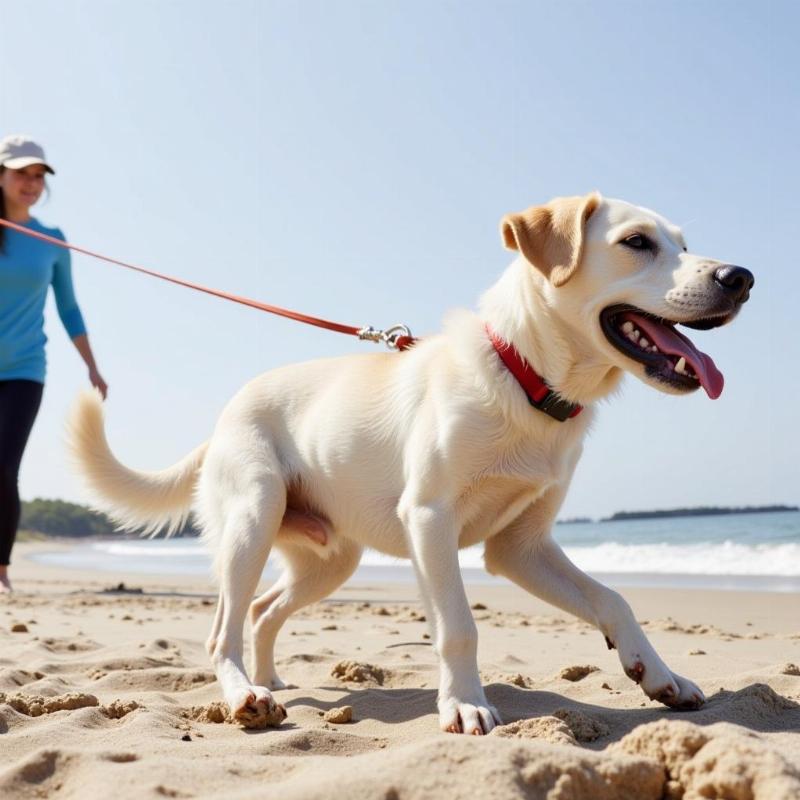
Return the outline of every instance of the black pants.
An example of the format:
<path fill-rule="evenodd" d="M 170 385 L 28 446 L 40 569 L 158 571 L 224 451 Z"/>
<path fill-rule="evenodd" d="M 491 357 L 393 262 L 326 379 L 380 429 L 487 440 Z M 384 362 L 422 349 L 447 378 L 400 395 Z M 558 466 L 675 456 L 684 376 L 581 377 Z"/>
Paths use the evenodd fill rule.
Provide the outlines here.
<path fill-rule="evenodd" d="M 0 565 L 9 565 L 12 546 L 15 539 L 20 516 L 20 501 L 18 491 L 18 475 L 23 453 L 40 406 L 44 386 L 39 382 L 27 380 L 0 380 Z"/>

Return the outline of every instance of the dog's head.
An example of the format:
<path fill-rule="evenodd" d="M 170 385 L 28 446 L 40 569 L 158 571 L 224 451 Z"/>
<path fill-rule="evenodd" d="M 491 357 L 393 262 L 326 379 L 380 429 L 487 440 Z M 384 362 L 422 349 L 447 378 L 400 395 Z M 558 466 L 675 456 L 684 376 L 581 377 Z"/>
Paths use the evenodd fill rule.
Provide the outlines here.
<path fill-rule="evenodd" d="M 712 399 L 721 395 L 723 378 L 710 356 L 698 350 L 676 325 L 705 330 L 729 323 L 747 300 L 754 281 L 751 273 L 743 268 L 689 253 L 680 229 L 652 211 L 593 193 L 583 197 L 558 198 L 547 204 L 503 217 L 501 231 L 505 246 L 520 253 L 545 279 L 543 287 L 548 307 L 592 345 L 594 352 L 610 364 L 632 373 L 648 384 L 668 393 L 687 393 L 702 386 Z"/>

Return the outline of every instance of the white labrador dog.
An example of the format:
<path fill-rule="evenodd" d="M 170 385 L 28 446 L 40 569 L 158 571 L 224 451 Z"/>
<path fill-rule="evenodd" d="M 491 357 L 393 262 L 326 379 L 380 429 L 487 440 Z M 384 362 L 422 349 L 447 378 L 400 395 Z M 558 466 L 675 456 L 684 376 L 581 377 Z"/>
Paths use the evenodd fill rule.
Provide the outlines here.
<path fill-rule="evenodd" d="M 72 451 L 99 504 L 127 529 L 177 527 L 193 508 L 213 554 L 221 593 L 208 649 L 231 713 L 247 727 L 278 723 L 286 714 L 270 693 L 284 686 L 274 668 L 273 648 L 279 629 L 291 613 L 334 592 L 354 571 L 364 546 L 413 561 L 440 664 L 438 707 L 442 730 L 473 734 L 486 733 L 501 721 L 482 689 L 476 658 L 476 630 L 459 571 L 458 550 L 484 541 L 486 568 L 599 628 L 631 678 L 640 683 L 647 696 L 675 708 L 697 708 L 705 699 L 697 685 L 671 671 L 647 640 L 624 599 L 575 568 L 550 534 L 580 454 L 596 401 L 614 391 L 626 370 L 660 391 L 682 395 L 702 386 L 712 399 L 721 393 L 723 379 L 710 357 L 698 351 L 674 325 L 706 329 L 730 322 L 746 299 L 754 278 L 747 270 L 688 253 L 680 229 L 650 210 L 592 194 L 560 199 L 502 219 L 502 241 L 519 256 L 482 299 L 479 313 L 459 312 L 449 317 L 443 333 L 424 338 L 406 352 L 355 355 L 275 369 L 249 382 L 226 406 L 210 439 L 177 464 L 159 472 L 137 472 L 118 463 L 107 446 L 99 397 L 89 392 L 80 398 L 70 423 Z M 272 546 L 280 548 L 287 568 L 262 597 L 252 599 Z M 254 665 L 249 678 L 242 659 L 243 624 L 251 611 Z"/>

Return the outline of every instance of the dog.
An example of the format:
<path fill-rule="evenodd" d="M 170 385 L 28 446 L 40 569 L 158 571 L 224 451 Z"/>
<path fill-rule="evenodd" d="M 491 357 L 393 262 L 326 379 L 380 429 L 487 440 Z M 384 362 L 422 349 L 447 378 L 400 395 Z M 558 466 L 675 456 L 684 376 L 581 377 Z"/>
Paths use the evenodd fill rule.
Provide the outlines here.
<path fill-rule="evenodd" d="M 246 384 L 224 409 L 209 440 L 172 467 L 148 474 L 120 465 L 107 446 L 100 398 L 89 391 L 79 398 L 69 424 L 71 451 L 98 504 L 125 529 L 176 529 L 192 509 L 213 555 L 220 596 L 207 648 L 232 716 L 247 728 L 279 723 L 287 714 L 271 693 L 284 687 L 274 665 L 274 642 L 290 614 L 331 594 L 355 572 L 364 546 L 412 561 L 441 668 L 437 701 L 440 728 L 453 733 L 486 734 L 502 721 L 481 687 L 476 656 L 477 632 L 459 570 L 458 549 L 484 543 L 486 569 L 598 628 L 618 654 L 625 673 L 640 685 L 647 696 L 675 709 L 695 709 L 706 701 L 695 683 L 671 671 L 646 638 L 625 599 L 573 566 L 550 534 L 566 493 L 598 400 L 614 392 L 626 371 L 662 393 L 687 394 L 701 388 L 713 399 L 721 393 L 724 379 L 711 358 L 697 349 L 675 325 L 707 330 L 730 322 L 748 298 L 754 277 L 747 269 L 689 253 L 680 229 L 650 210 L 594 194 L 562 198 L 502 218 L 500 236 L 517 258 L 481 299 L 479 313 L 455 312 L 446 320 L 443 332 L 418 341 L 407 351 L 352 355 L 274 369 Z M 286 567 L 274 586 L 252 600 L 271 548 L 280 549 Z M 243 665 L 242 636 L 249 608 L 252 627 L 253 679 Z"/>

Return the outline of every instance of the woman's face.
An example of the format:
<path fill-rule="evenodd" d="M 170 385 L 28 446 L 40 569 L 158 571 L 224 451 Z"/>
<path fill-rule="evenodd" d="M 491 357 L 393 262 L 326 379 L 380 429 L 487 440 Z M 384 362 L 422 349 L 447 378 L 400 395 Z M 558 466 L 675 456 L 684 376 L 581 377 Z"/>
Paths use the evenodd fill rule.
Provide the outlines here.
<path fill-rule="evenodd" d="M 46 170 L 43 165 L 37 164 L 18 169 L 3 169 L 0 173 L 0 185 L 3 191 L 6 204 L 27 209 L 34 205 L 39 199 L 44 189 Z"/>

